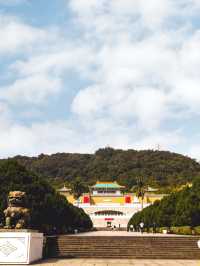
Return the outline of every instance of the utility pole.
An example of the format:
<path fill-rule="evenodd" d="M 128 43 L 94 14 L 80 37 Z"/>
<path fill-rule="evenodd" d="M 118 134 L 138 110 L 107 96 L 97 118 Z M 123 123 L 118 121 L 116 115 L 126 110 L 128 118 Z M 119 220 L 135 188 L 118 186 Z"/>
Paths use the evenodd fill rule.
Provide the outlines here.
<path fill-rule="evenodd" d="M 156 150 L 160 151 L 161 149 L 161 145 L 158 143 L 156 146 Z"/>

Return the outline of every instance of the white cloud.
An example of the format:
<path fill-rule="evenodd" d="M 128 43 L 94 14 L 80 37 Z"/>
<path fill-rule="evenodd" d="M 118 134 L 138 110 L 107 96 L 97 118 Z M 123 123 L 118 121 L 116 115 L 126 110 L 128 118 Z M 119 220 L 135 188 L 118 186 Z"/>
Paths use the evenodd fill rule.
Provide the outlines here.
<path fill-rule="evenodd" d="M 11 115 L 11 113 L 8 107 L 5 103 L 0 101 L 0 131 L 1 131 L 5 130 L 5 132 L 10 125 Z"/>
<path fill-rule="evenodd" d="M 150 5 L 143 1 L 120 0 L 116 1 L 86 1 L 76 0 L 70 2 L 74 12 L 85 33 L 85 37 L 98 43 L 96 51 L 96 60 L 97 70 L 93 84 L 81 90 L 76 96 L 72 104 L 72 111 L 82 119 L 89 118 L 93 123 L 100 118 L 106 117 L 114 121 L 122 119 L 127 130 L 133 131 L 132 125 L 136 125 L 135 136 L 140 136 L 141 130 L 146 137 L 134 144 L 138 147 L 152 147 L 158 142 L 163 143 L 164 148 L 171 147 L 172 139 L 176 145 L 183 140 L 179 133 L 163 133 L 162 129 L 166 122 L 176 123 L 184 118 L 190 119 L 194 113 L 199 113 L 199 66 L 200 62 L 199 53 L 199 32 L 182 20 L 186 14 L 191 16 L 197 14 L 197 1 L 184 2 L 166 0 L 162 1 L 152 0 Z M 173 27 L 173 18 L 181 20 Z M 151 33 L 144 31 L 145 27 L 151 30 Z M 141 30 L 138 35 L 138 26 Z"/>
<path fill-rule="evenodd" d="M 200 162 L 200 151 L 199 153 L 200 149 L 200 146 L 197 142 L 196 144 L 192 144 L 189 149 L 188 156 L 191 156 L 189 157 L 197 159 L 198 162 Z"/>
<path fill-rule="evenodd" d="M 110 39 L 115 40 L 115 30 L 110 36 L 109 41 L 105 39 L 100 49 L 98 47 L 96 60 L 98 68 L 96 78 L 96 83 L 88 88 L 81 90 L 74 100 L 72 110 L 80 115 L 88 113 L 94 114 L 114 110 L 114 113 L 125 113 L 128 118 L 133 113 L 137 115 L 142 125 L 149 124 L 153 129 L 154 125 L 158 126 L 168 115 L 171 119 L 172 114 L 171 109 L 172 105 L 188 106 L 186 107 L 193 110 L 193 105 L 197 106 L 199 102 L 198 91 L 198 79 L 193 77 L 199 77 L 198 71 L 200 60 L 198 55 L 199 41 L 199 35 L 197 31 L 192 34 L 186 34 L 187 28 L 183 23 L 180 28 L 172 30 L 167 29 L 162 32 L 155 28 L 155 33 L 150 35 L 144 35 L 141 40 L 131 40 L 132 32 L 130 31 L 125 37 L 122 30 L 119 26 L 117 30 L 120 37 L 116 43 L 110 43 Z M 124 21 L 121 15 L 127 12 L 129 15 L 137 13 L 143 15 L 148 14 L 150 18 L 155 17 L 155 13 L 160 15 L 165 22 L 167 16 L 175 15 L 174 5 L 178 5 L 177 1 L 174 4 L 170 1 L 152 1 L 152 5 L 146 5 L 141 1 L 115 1 L 109 4 L 105 1 L 88 1 L 82 10 L 83 1 L 79 0 L 70 2 L 73 9 L 81 19 L 85 14 L 85 21 L 81 21 L 85 27 L 89 15 L 94 15 L 94 20 L 98 20 L 98 16 L 103 16 L 108 14 L 109 18 L 113 16 L 118 19 L 123 23 Z M 132 23 L 133 32 L 135 32 L 134 27 L 137 27 L 138 23 Z M 94 33 L 91 38 L 97 38 Z M 107 28 L 109 26 L 108 20 L 106 21 Z M 160 13 L 155 11 L 159 10 L 164 10 Z M 185 11 L 185 5 L 181 8 Z M 120 109 L 122 112 L 115 112 Z M 151 24 L 149 20 L 146 24 Z M 96 27 L 95 22 L 92 25 Z"/>
<path fill-rule="evenodd" d="M 157 149 L 156 145 L 160 144 L 162 149 L 168 149 L 169 147 L 173 150 L 176 145 L 181 145 L 182 141 L 181 135 L 176 132 L 157 132 L 156 134 L 145 136 L 144 135 L 138 136 L 138 132 L 133 130 L 137 127 L 127 127 L 122 124 L 120 125 L 119 121 L 112 121 L 114 120 L 103 118 L 105 119 L 98 119 L 92 122 L 91 120 L 86 120 L 80 124 L 73 120 L 67 121 L 56 121 L 37 123 L 32 123 L 32 125 L 28 126 L 22 124 L 12 123 L 6 128 L 0 130 L 0 143 L 1 153 L 0 157 L 6 157 L 10 155 L 15 155 L 19 154 L 26 155 L 37 155 L 41 153 L 45 153 L 49 154 L 59 152 L 79 152 L 84 153 L 93 152 L 100 147 L 111 146 L 115 148 L 125 148 L 123 149 L 133 148 L 144 149 L 148 148 Z"/>
<path fill-rule="evenodd" d="M 72 83 L 77 92 L 71 103 L 71 113 L 66 114 L 68 121 L 61 120 L 51 121 L 47 119 L 42 123 L 32 123 L 28 126 L 12 120 L 9 113 L 7 131 L 1 130 L 2 148 L 2 154 L 17 153 L 36 154 L 41 152 L 74 151 L 90 152 L 95 150 L 99 147 L 108 145 L 118 148 L 153 148 L 159 143 L 165 149 L 169 148 L 182 150 L 181 144 L 190 145 L 184 142 L 184 134 L 177 124 L 181 124 L 182 114 L 189 119 L 200 112 L 199 75 L 200 64 L 199 47 L 200 35 L 198 30 L 193 24 L 193 18 L 196 18 L 199 8 L 198 1 L 149 0 L 148 5 L 145 0 L 110 0 L 70 0 L 68 4 L 68 12 L 73 11 L 73 31 L 77 31 L 73 38 L 68 36 L 64 28 L 39 28 L 31 26 L 15 18 L 0 15 L 0 36 L 3 41 L 0 44 L 0 54 L 5 55 L 15 55 L 15 59 L 9 64 L 8 69 L 13 75 L 13 80 L 0 88 L 0 100 L 12 105 L 27 104 L 41 106 L 51 97 L 61 94 L 66 89 L 71 71 L 77 75 L 77 79 L 84 78 L 87 85 L 79 84 L 74 79 Z M 0 117 L 4 117 L 3 122 L 10 110 L 4 111 L 0 110 Z M 183 19 L 187 13 L 187 21 Z M 22 51 L 24 56 L 18 56 Z"/>
<path fill-rule="evenodd" d="M 166 106 L 167 104 L 167 96 L 161 91 L 157 89 L 151 88 L 140 88 L 142 89 L 138 89 L 134 96 L 135 98 L 133 103 L 132 101 L 133 110 L 136 114 L 139 121 L 139 124 L 145 129 L 150 131 L 157 127 L 159 127 L 161 123 L 168 115 Z M 129 98 L 129 95 L 127 95 L 127 98 Z"/>
<path fill-rule="evenodd" d="M 21 125 L 16 123 L 13 123 L 3 131 L 1 127 L 0 136 L 0 145 L 1 153 L 0 157 L 6 157 L 12 154 L 13 155 L 21 154 L 28 155 L 37 155 L 41 153 L 53 153 L 63 151 L 72 151 L 82 152 L 88 150 L 88 143 L 84 143 L 79 132 L 73 125 L 63 121 L 51 121 L 53 122 L 34 123 L 30 126 Z"/>
<path fill-rule="evenodd" d="M 170 0 L 165 0 L 161 1 L 157 0 L 152 0 L 148 1 L 148 5 L 145 0 L 138 0 L 134 1 L 128 0 L 124 0 L 115 1 L 113 0 L 111 4 L 112 10 L 118 14 L 120 13 L 124 15 L 139 15 L 141 18 L 142 23 L 143 23 L 149 27 L 154 27 L 159 25 L 172 13 L 173 9 L 173 2 Z"/>
<path fill-rule="evenodd" d="M 15 17 L 11 16 L 8 16 L 0 14 L 0 40 L 1 38 L 0 47 L 0 54 L 3 55 L 12 54 L 21 52 L 25 52 L 27 49 L 30 50 L 32 49 L 33 45 L 38 45 L 48 37 L 46 32 L 44 30 L 30 26 L 30 25 L 25 24 Z"/>
<path fill-rule="evenodd" d="M 117 87 L 109 87 L 101 86 L 95 87 L 89 87 L 84 90 L 81 90 L 80 92 L 73 101 L 72 110 L 81 116 L 87 116 L 95 118 L 101 116 L 106 116 L 108 115 L 114 119 L 118 118 L 125 119 L 129 124 L 134 123 L 135 119 L 141 127 L 145 130 L 151 130 L 159 126 L 162 120 L 168 115 L 166 109 L 167 99 L 166 95 L 157 89 L 151 88 L 140 87 L 133 89 L 129 89 Z"/>
<path fill-rule="evenodd" d="M 181 144 L 182 146 L 185 142 L 185 139 L 182 134 L 182 133 L 178 131 L 165 132 L 157 131 L 159 132 L 154 132 L 142 138 L 142 137 L 136 142 L 134 143 L 133 147 L 135 147 L 137 149 L 143 149 L 143 150 L 148 148 L 149 149 L 157 150 L 159 146 L 160 151 L 161 150 L 169 150 L 177 152 L 178 148 L 180 153 L 184 151 L 181 148 Z"/>
<path fill-rule="evenodd" d="M 10 69 L 15 71 L 21 76 L 32 75 L 44 73 L 53 73 L 53 75 L 57 75 L 61 76 L 69 70 L 75 70 L 80 73 L 84 68 L 84 70 L 90 67 L 90 63 L 94 61 L 92 50 L 88 47 L 84 46 L 80 47 L 77 46 L 81 44 L 63 44 L 65 45 L 60 44 L 56 49 L 47 49 L 47 51 L 33 55 L 26 60 L 19 60 L 13 63 L 10 67 Z"/>
<path fill-rule="evenodd" d="M 58 78 L 42 75 L 33 75 L 35 76 L 30 76 L 22 79 L 16 80 L 12 85 L 2 88 L 1 89 L 0 95 L 0 99 L 6 100 L 10 103 L 15 104 L 22 104 L 23 102 L 28 103 L 40 104 L 42 103 L 51 95 L 57 94 L 60 91 L 62 84 L 61 80 Z"/>

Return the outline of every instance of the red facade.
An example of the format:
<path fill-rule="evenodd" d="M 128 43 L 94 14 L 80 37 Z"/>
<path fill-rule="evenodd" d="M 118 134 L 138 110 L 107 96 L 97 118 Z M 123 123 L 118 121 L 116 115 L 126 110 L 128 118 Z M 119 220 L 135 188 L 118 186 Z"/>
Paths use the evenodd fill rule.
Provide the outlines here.
<path fill-rule="evenodd" d="M 125 203 L 131 203 L 131 196 L 127 195 L 125 197 Z"/>
<path fill-rule="evenodd" d="M 83 196 L 83 203 L 90 203 L 90 199 L 89 196 Z"/>

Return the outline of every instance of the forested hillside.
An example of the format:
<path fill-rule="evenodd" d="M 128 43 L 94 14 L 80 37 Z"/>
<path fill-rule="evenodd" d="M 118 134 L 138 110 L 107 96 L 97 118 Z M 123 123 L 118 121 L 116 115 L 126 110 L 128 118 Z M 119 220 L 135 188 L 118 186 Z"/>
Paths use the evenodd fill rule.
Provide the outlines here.
<path fill-rule="evenodd" d="M 43 154 L 37 157 L 29 157 L 17 156 L 16 158 L 20 164 L 24 165 L 26 168 L 44 176 L 50 179 L 53 184 L 60 184 L 64 181 L 70 183 L 75 177 L 80 176 L 86 183 L 91 184 L 98 180 L 117 180 L 120 184 L 125 185 L 130 188 L 134 185 L 138 176 L 142 176 L 148 184 L 160 187 L 164 187 L 184 184 L 191 181 L 196 176 L 200 173 L 200 164 L 188 157 L 178 154 L 165 151 L 161 151 L 145 150 L 141 151 L 131 150 L 115 150 L 111 148 L 103 148 L 105 149 L 100 149 L 94 154 L 83 154 L 61 153 L 50 155 L 45 155 Z"/>

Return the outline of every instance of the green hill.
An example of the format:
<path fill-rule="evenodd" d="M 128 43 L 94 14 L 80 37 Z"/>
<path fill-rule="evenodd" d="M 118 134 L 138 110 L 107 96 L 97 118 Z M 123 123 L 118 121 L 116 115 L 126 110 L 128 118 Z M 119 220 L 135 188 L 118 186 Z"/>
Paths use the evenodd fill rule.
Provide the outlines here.
<path fill-rule="evenodd" d="M 194 177 L 200 173 L 200 164 L 188 157 L 179 154 L 166 151 L 162 151 L 144 150 L 140 151 L 132 150 L 117 150 L 110 148 L 99 149 L 95 154 L 83 154 L 63 153 L 59 153 L 51 155 L 46 155 L 42 154 L 37 157 L 29 157 L 19 156 L 15 157 L 19 163 L 25 166 L 29 170 L 46 177 L 54 184 L 58 185 L 64 182 L 70 183 L 75 177 L 80 176 L 87 184 L 91 184 L 98 180 L 117 181 L 121 184 L 130 188 L 135 184 L 137 176 L 142 176 L 149 185 L 153 185 L 159 187 L 177 186 L 192 181 Z"/>

